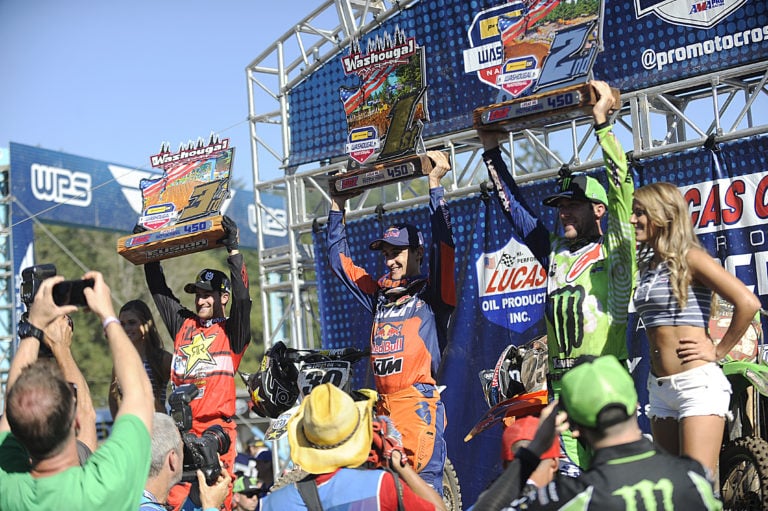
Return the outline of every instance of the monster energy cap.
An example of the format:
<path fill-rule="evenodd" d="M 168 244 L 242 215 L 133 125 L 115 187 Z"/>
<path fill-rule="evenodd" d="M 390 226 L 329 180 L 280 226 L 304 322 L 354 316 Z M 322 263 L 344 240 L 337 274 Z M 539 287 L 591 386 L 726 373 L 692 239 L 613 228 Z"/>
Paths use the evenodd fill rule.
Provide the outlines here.
<path fill-rule="evenodd" d="M 601 412 L 609 407 L 617 407 L 626 413 L 626 419 L 636 414 L 638 399 L 633 380 L 625 367 L 612 355 L 608 355 L 597 358 L 592 361 L 579 364 L 563 375 L 560 399 L 568 414 L 571 421 L 579 425 L 594 428 L 598 426 L 598 419 Z M 600 422 L 600 427 L 606 427 L 612 425 Z"/>
<path fill-rule="evenodd" d="M 606 191 L 599 181 L 582 173 L 577 173 L 559 180 L 560 188 L 559 192 L 544 199 L 543 204 L 547 206 L 558 207 L 560 200 L 565 199 L 589 201 L 595 203 L 600 203 L 606 206 L 608 201 Z"/>

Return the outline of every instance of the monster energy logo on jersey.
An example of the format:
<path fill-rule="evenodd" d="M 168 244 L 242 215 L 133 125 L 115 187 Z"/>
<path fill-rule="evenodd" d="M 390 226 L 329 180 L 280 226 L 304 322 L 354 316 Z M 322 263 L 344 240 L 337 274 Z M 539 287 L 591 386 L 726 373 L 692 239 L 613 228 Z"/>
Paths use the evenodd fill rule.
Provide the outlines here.
<path fill-rule="evenodd" d="M 552 320 L 555 336 L 559 346 L 559 354 L 566 358 L 570 356 L 574 348 L 578 348 L 582 345 L 584 338 L 584 320 L 582 311 L 586 295 L 583 285 L 567 286 L 556 289 L 550 293 L 550 302 L 552 309 Z"/>

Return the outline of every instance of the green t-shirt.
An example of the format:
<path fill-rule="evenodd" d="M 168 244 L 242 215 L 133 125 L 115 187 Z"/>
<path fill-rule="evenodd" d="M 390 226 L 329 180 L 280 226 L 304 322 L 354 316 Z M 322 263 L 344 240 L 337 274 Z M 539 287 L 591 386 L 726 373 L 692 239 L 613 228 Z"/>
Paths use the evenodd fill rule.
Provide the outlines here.
<path fill-rule="evenodd" d="M 0 511 L 32 511 L 61 510 L 84 511 L 89 510 L 134 511 L 138 508 L 148 473 L 151 459 L 150 435 L 146 427 L 135 415 L 123 415 L 115 422 L 109 438 L 96 450 L 83 467 L 74 467 L 53 476 L 36 479 L 27 473 L 12 473 L 5 471 L 20 466 L 19 456 L 26 456 L 24 448 L 7 432 L 0 433 L 0 488 Z"/>

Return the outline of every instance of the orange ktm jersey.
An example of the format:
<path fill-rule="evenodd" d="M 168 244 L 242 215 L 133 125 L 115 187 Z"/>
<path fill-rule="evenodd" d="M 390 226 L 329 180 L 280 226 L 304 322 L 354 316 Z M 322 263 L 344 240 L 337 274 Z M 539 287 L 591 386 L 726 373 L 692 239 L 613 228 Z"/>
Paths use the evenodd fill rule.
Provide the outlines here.
<path fill-rule="evenodd" d="M 448 323 L 455 304 L 454 254 L 455 248 L 447 205 L 443 198 L 444 190 L 440 187 L 430 190 L 431 243 L 429 276 L 412 277 L 404 291 L 395 297 L 387 296 L 383 287 L 364 269 L 355 265 L 351 258 L 346 236 L 343 213 L 339 211 L 330 211 L 327 238 L 330 264 L 333 271 L 350 291 L 374 316 L 371 334 L 371 361 L 377 389 L 381 393 L 396 392 L 416 383 L 435 384 L 435 376 L 439 367 L 442 351 L 447 343 Z"/>

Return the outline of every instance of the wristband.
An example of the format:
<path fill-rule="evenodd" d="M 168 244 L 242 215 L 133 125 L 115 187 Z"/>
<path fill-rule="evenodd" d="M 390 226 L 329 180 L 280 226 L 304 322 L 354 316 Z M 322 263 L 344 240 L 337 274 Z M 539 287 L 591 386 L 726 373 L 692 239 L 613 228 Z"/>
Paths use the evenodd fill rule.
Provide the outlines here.
<path fill-rule="evenodd" d="M 113 323 L 115 323 L 120 324 L 120 320 L 117 318 L 113 316 L 108 316 L 103 320 L 102 325 L 105 337 L 107 335 L 106 331 L 108 326 Z"/>
<path fill-rule="evenodd" d="M 610 120 L 606 120 L 605 122 L 599 124 L 595 123 L 594 126 L 594 131 L 596 132 L 601 130 L 607 127 L 611 126 L 611 124 Z"/>

